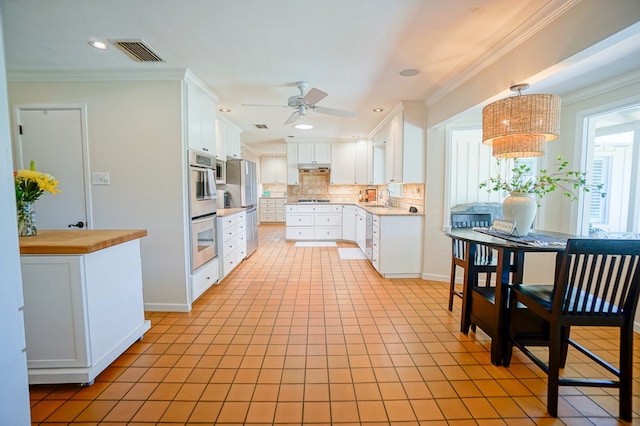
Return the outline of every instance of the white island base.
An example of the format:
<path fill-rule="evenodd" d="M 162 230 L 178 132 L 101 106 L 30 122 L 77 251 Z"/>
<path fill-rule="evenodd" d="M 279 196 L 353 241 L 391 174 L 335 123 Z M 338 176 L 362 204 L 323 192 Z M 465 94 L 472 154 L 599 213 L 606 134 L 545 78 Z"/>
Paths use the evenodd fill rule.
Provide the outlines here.
<path fill-rule="evenodd" d="M 21 261 L 23 279 L 25 328 L 29 384 L 70 383 L 91 384 L 97 376 L 150 328 L 150 321 L 144 319 L 140 249 L 139 238 L 88 253 L 78 254 L 22 254 Z"/>

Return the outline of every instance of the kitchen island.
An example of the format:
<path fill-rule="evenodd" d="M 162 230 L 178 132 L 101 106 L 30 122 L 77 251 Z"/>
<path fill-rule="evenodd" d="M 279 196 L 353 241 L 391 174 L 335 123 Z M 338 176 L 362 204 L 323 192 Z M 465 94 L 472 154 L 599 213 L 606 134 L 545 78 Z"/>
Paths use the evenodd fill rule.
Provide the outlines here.
<path fill-rule="evenodd" d="M 150 322 L 144 319 L 140 249 L 140 238 L 147 236 L 147 230 L 40 230 L 36 236 L 19 238 L 24 297 L 24 316 L 29 384 L 58 383 L 72 383 L 91 384 L 100 373 L 150 328 Z"/>

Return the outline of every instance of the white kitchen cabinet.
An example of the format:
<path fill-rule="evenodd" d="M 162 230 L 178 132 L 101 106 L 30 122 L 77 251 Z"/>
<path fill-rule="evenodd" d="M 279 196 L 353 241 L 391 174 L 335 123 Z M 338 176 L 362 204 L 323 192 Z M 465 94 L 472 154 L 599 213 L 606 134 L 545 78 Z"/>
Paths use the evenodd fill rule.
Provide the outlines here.
<path fill-rule="evenodd" d="M 227 160 L 226 147 L 226 126 L 223 120 L 218 117 L 216 119 L 216 147 L 215 154 L 216 160 L 225 161 Z"/>
<path fill-rule="evenodd" d="M 356 207 L 353 205 L 343 205 L 342 216 L 342 239 L 346 241 L 356 241 Z"/>
<path fill-rule="evenodd" d="M 218 282 L 220 278 L 219 258 L 216 257 L 199 268 L 191 277 L 191 302 L 195 301 L 199 297 L 214 284 Z"/>
<path fill-rule="evenodd" d="M 417 278 L 421 277 L 423 251 L 422 250 L 422 239 L 424 224 L 424 215 L 373 215 L 372 255 L 371 262 L 377 271 L 386 278 Z"/>
<path fill-rule="evenodd" d="M 260 160 L 261 164 L 261 183 L 266 183 L 283 184 L 287 182 L 287 158 L 283 156 L 262 156 Z"/>
<path fill-rule="evenodd" d="M 342 205 L 312 205 L 288 204 L 286 207 L 286 238 L 289 240 L 342 240 Z"/>
<path fill-rule="evenodd" d="M 403 102 L 394 111 L 389 122 L 388 134 L 385 155 L 385 183 L 425 183 L 425 132 L 424 128 L 425 118 L 424 104 L 417 102 Z"/>
<path fill-rule="evenodd" d="M 241 159 L 241 129 L 224 117 L 218 116 L 216 120 L 217 124 L 220 128 L 217 132 L 218 136 L 223 139 L 222 143 L 219 145 L 224 145 L 224 150 L 225 156 L 216 156 L 217 159 L 225 161 L 228 159 Z"/>
<path fill-rule="evenodd" d="M 287 199 L 283 197 L 282 198 L 270 197 L 263 197 L 259 199 L 259 211 L 260 223 L 267 222 L 285 223 L 285 207 Z"/>
<path fill-rule="evenodd" d="M 372 142 L 369 140 L 359 140 L 354 142 L 354 183 L 357 185 L 367 185 L 374 184 L 373 179 L 373 153 Z"/>
<path fill-rule="evenodd" d="M 246 229 L 246 213 L 244 210 L 237 213 L 222 216 L 217 218 L 218 238 L 218 256 L 220 260 L 220 268 L 221 280 L 225 277 L 246 258 L 247 252 Z"/>
<path fill-rule="evenodd" d="M 211 155 L 215 155 L 216 145 L 216 127 L 215 100 L 194 84 L 185 82 L 186 86 L 187 124 L 187 140 L 189 148 L 205 152 Z"/>
<path fill-rule="evenodd" d="M 305 164 L 325 164 L 329 165 L 331 162 L 331 144 L 327 143 L 298 143 L 298 163 Z"/>
<path fill-rule="evenodd" d="M 287 143 L 287 185 L 299 185 L 299 179 L 298 156 L 298 144 L 292 143 Z"/>
<path fill-rule="evenodd" d="M 89 383 L 150 328 L 150 322 L 144 318 L 140 242 L 136 239 L 90 253 L 74 255 L 21 255 L 21 264 L 23 280 L 25 329 L 27 345 L 27 358 L 30 384 L 59 383 Z"/>
<path fill-rule="evenodd" d="M 366 211 L 359 207 L 355 207 L 355 241 L 360 249 L 361 249 L 362 253 L 366 255 Z"/>
<path fill-rule="evenodd" d="M 355 142 L 342 142 L 333 144 L 331 151 L 331 165 L 330 180 L 332 185 L 351 185 L 355 184 L 355 176 L 354 172 L 355 158 Z"/>

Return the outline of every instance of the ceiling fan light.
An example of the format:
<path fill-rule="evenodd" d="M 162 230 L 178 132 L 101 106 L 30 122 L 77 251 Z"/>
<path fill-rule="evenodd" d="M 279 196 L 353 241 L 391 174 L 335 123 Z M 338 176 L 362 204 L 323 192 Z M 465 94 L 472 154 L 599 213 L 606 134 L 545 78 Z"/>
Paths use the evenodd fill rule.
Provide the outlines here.
<path fill-rule="evenodd" d="M 313 129 L 313 125 L 304 123 L 299 123 L 292 126 L 296 129 L 301 130 L 308 130 Z"/>

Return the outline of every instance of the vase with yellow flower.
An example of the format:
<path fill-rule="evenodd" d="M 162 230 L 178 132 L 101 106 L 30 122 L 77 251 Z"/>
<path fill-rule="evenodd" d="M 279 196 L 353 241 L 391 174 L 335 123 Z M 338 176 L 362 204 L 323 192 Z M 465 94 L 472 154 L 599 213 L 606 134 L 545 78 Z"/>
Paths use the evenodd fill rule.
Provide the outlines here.
<path fill-rule="evenodd" d="M 36 171 L 34 161 L 31 161 L 29 169 L 18 170 L 14 172 L 18 226 L 19 236 L 32 236 L 37 234 L 34 203 L 45 191 L 55 195 L 61 191 L 57 188 L 58 182 L 51 174 Z"/>

